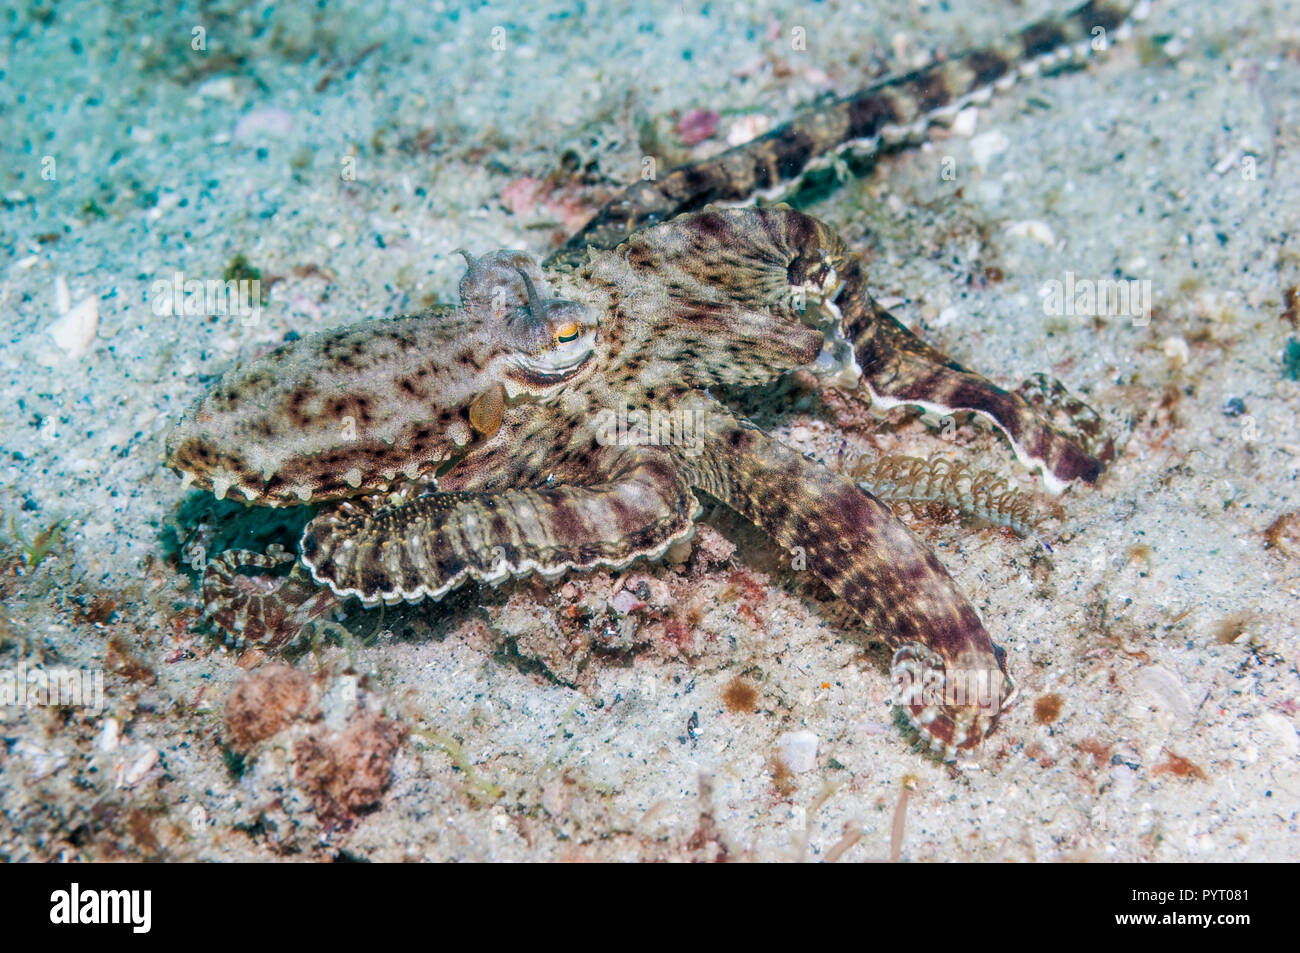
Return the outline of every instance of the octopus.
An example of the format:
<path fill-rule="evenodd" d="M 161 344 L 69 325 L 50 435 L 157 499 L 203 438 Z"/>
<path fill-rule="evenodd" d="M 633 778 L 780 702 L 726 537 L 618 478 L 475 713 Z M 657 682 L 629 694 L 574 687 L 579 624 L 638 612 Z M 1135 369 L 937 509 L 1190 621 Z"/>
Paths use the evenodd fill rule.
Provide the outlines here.
<path fill-rule="evenodd" d="M 982 415 L 1004 435 L 1018 460 L 1053 490 L 1097 480 L 1112 450 L 1095 413 L 1042 375 L 1017 392 L 1004 390 L 918 338 L 872 298 L 862 264 L 827 224 L 785 205 L 725 207 L 792 181 L 844 150 L 870 151 L 905 140 L 1018 77 L 1073 65 L 1097 49 L 1097 36 L 1127 30 L 1131 5 L 1095 0 L 1062 17 L 1032 24 L 994 48 L 971 51 L 799 114 L 759 139 L 628 188 L 542 265 L 524 252 L 504 250 L 466 257 L 458 305 L 362 323 L 295 340 L 226 373 L 168 436 L 166 464 L 190 486 L 262 507 L 316 506 L 295 552 L 229 550 L 208 561 L 200 581 L 204 607 L 215 626 L 239 644 L 279 651 L 348 599 L 369 607 L 438 599 L 470 580 L 492 584 L 536 573 L 545 579 L 657 557 L 692 534 L 704 494 L 732 508 L 805 563 L 890 648 L 899 706 L 919 739 L 945 760 L 977 748 L 1015 693 L 1004 655 L 944 566 L 890 507 L 901 499 L 942 499 L 995 515 L 1016 512 L 1015 496 L 966 466 L 896 459 L 857 479 L 798 452 L 751 423 L 717 395 L 770 384 L 798 370 L 883 410 L 904 405 L 946 415 Z"/>

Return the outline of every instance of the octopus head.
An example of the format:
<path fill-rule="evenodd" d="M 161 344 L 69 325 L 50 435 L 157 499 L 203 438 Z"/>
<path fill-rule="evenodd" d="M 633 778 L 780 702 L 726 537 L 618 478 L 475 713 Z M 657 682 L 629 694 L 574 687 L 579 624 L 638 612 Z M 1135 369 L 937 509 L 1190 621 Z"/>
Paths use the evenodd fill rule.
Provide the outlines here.
<path fill-rule="evenodd" d="M 511 358 L 503 374 L 507 390 L 514 394 L 521 390 L 545 391 L 569 379 L 589 361 L 594 349 L 599 325 L 590 311 L 578 302 L 550 297 L 543 275 L 535 262 L 522 252 L 497 251 L 477 259 L 462 250 L 469 267 L 460 284 L 462 306 L 491 323 L 502 342 L 507 346 Z"/>

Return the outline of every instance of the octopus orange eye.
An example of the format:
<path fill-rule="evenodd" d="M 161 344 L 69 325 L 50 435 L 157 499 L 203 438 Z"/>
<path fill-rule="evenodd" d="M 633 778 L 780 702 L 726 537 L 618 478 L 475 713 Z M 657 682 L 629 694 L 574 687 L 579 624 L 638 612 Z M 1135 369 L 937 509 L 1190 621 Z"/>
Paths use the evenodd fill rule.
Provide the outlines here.
<path fill-rule="evenodd" d="M 578 322 L 571 322 L 558 328 L 555 335 L 557 342 L 563 344 L 572 342 L 578 339 L 580 335 L 580 328 Z"/>

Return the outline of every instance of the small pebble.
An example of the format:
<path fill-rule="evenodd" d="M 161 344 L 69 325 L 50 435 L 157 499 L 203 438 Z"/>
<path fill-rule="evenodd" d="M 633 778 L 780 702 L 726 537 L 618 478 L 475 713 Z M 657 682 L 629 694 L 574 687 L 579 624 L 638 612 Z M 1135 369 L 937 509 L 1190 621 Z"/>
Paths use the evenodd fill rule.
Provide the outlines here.
<path fill-rule="evenodd" d="M 126 769 L 122 776 L 122 783 L 127 787 L 134 787 L 143 781 L 158 761 L 159 755 L 156 749 L 148 748 L 133 762 Z"/>
<path fill-rule="evenodd" d="M 1168 712 L 1181 721 L 1190 721 L 1193 711 L 1193 704 L 1179 677 L 1165 667 L 1158 665 L 1147 665 L 1140 670 L 1134 680 L 1135 688 L 1156 703 L 1156 707 Z"/>
<path fill-rule="evenodd" d="M 621 588 L 610 600 L 610 604 L 618 614 L 625 615 L 645 608 L 647 604 L 633 593 Z"/>
<path fill-rule="evenodd" d="M 99 750 L 103 752 L 111 752 L 117 749 L 120 739 L 120 726 L 115 718 L 106 718 L 98 742 Z"/>
<path fill-rule="evenodd" d="M 196 90 L 198 95 L 205 98 L 224 99 L 233 100 L 237 94 L 234 78 L 229 76 L 220 76 L 203 82 Z"/>
<path fill-rule="evenodd" d="M 960 110 L 954 118 L 950 128 L 954 135 L 965 137 L 970 137 L 974 135 L 978 118 L 978 109 L 972 106 Z"/>
<path fill-rule="evenodd" d="M 239 118 L 233 133 L 233 138 L 237 141 L 256 141 L 268 136 L 278 138 L 287 136 L 294 130 L 294 116 L 286 110 L 276 107 L 263 107 L 252 110 Z"/>
<path fill-rule="evenodd" d="M 1190 361 L 1190 352 L 1188 344 L 1183 337 L 1173 336 L 1162 341 L 1162 350 L 1173 366 L 1178 367 L 1184 366 Z"/>
<path fill-rule="evenodd" d="M 1050 248 L 1055 245 L 1056 239 L 1054 232 L 1048 224 L 1040 220 L 1025 220 L 1010 224 L 1005 230 L 1008 236 L 1028 238 Z"/>
<path fill-rule="evenodd" d="M 98 326 L 98 299 L 93 296 L 85 298 L 73 308 L 69 289 L 65 279 L 60 275 L 55 282 L 55 307 L 60 316 L 46 327 L 46 332 L 66 355 L 73 358 L 80 358 L 85 354 L 96 337 Z"/>
<path fill-rule="evenodd" d="M 739 146 L 751 141 L 769 130 L 772 124 L 771 118 L 765 114 L 753 113 L 738 118 L 731 126 L 727 135 L 727 142 L 729 146 Z"/>
<path fill-rule="evenodd" d="M 803 773 L 816 767 L 819 739 L 817 735 L 810 731 L 806 730 L 782 734 L 777 740 L 777 753 L 783 763 L 794 773 Z"/>

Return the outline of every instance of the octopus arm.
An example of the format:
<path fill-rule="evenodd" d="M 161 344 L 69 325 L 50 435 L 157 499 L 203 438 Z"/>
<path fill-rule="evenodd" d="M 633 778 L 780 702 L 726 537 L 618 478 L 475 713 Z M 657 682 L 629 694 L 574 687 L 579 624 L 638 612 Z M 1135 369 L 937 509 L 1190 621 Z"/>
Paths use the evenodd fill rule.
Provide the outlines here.
<path fill-rule="evenodd" d="M 901 690 L 904 710 L 924 740 L 947 757 L 976 746 L 988 731 L 1013 690 L 1003 663 L 1004 653 L 994 645 L 976 613 L 939 561 L 884 504 L 843 476 L 785 446 L 716 405 L 709 410 L 706 447 L 688 465 L 695 484 L 742 514 L 795 554 L 796 564 L 812 571 L 852 607 L 895 652 L 891 675 Z"/>
<path fill-rule="evenodd" d="M 204 607 L 210 619 L 238 646 L 249 644 L 271 651 L 282 649 L 296 640 L 308 625 L 322 618 L 339 605 L 339 599 L 329 590 L 316 587 L 295 562 L 286 576 L 250 575 L 240 571 L 247 568 L 274 570 L 295 560 L 282 550 L 264 554 L 245 550 L 228 550 L 210 561 L 205 568 L 201 583 Z"/>
<path fill-rule="evenodd" d="M 316 582 L 342 598 L 355 596 L 368 605 L 438 599 L 469 579 L 494 583 L 536 572 L 553 579 L 567 571 L 624 566 L 639 557 L 661 554 L 672 542 L 690 535 L 699 504 L 669 453 L 651 447 L 607 448 L 593 455 L 586 480 L 492 493 L 437 492 L 372 512 L 332 511 L 319 516 L 305 528 L 300 558 Z"/>
<path fill-rule="evenodd" d="M 836 332 L 851 345 L 860 379 L 857 385 L 876 407 L 914 406 L 942 416 L 968 412 L 985 417 L 1005 435 L 1018 459 L 1028 470 L 1041 472 L 1046 489 L 1057 494 L 1076 478 L 1093 484 L 1114 452 L 1113 444 L 1104 436 L 1096 412 L 1068 394 L 1061 385 L 1040 375 L 1026 392 L 1036 405 L 1020 394 L 1006 391 L 924 342 L 876 302 L 867 289 L 865 276 L 856 260 L 847 256 L 841 265 L 840 325 Z"/>

